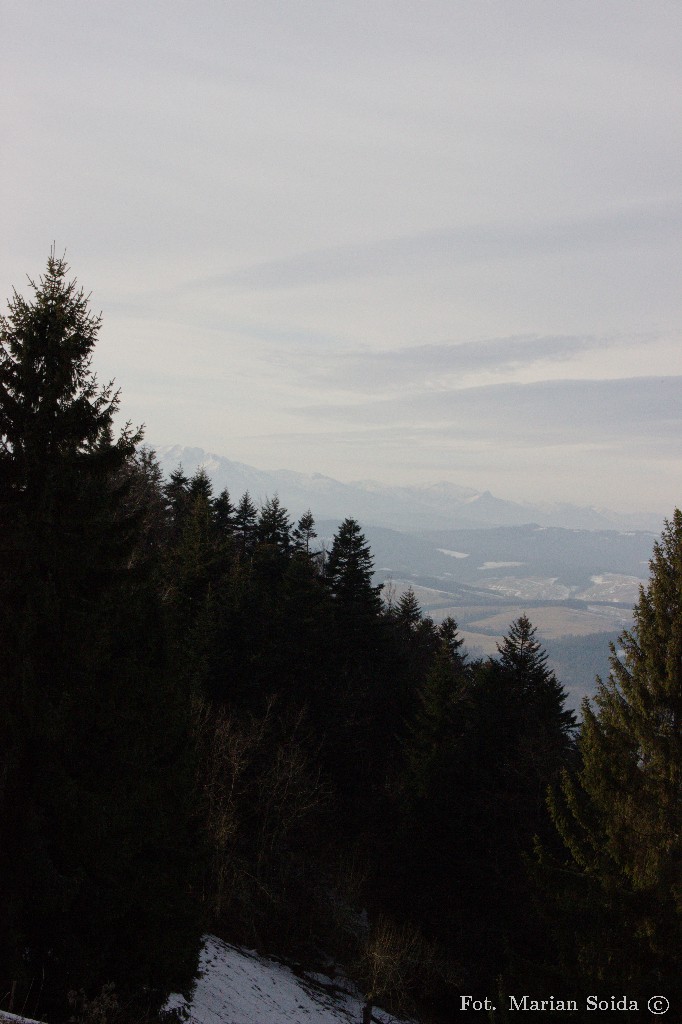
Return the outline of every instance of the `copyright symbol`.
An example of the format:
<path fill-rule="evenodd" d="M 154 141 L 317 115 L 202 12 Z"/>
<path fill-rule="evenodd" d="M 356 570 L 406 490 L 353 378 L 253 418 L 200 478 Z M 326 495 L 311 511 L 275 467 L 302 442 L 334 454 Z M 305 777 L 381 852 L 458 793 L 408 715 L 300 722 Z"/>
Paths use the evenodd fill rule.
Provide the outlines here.
<path fill-rule="evenodd" d="M 648 1007 L 651 1013 L 658 1015 L 666 1013 L 668 1011 L 670 1004 L 668 999 L 663 996 L 653 996 L 648 1001 Z"/>

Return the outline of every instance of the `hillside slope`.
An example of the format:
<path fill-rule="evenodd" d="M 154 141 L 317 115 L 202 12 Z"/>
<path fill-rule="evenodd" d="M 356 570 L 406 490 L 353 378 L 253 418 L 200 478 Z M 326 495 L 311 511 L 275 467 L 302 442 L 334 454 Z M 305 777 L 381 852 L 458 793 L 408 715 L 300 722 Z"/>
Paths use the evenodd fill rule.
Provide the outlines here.
<path fill-rule="evenodd" d="M 284 964 L 256 953 L 227 944 L 214 936 L 207 935 L 202 949 L 196 985 L 190 1001 L 179 995 L 172 995 L 164 1009 L 177 1012 L 178 1018 L 192 1024 L 359 1024 L 362 1020 L 363 1000 L 354 985 L 345 977 L 332 978 L 307 972 L 296 974 Z M 41 1024 L 32 1019 L 0 1011 L 0 1024 Z M 375 1007 L 371 1019 L 378 1024 L 405 1024 L 387 1012 Z"/>
<path fill-rule="evenodd" d="M 193 1024 L 309 1024 L 361 1024 L 363 1001 L 353 984 L 343 977 L 333 978 L 307 973 L 296 974 L 284 964 L 249 951 L 229 945 L 214 936 L 207 936 L 201 955 L 197 984 L 189 1003 L 180 996 L 171 997 L 167 1008 L 179 1010 Z M 382 1024 L 397 1024 L 398 1019 L 375 1007 L 371 1019 Z"/>

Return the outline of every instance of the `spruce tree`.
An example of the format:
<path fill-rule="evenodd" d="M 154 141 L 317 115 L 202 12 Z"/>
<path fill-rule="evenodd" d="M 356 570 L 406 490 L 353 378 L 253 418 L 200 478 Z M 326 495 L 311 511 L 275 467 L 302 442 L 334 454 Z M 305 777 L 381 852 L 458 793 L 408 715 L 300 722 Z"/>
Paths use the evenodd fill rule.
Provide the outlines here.
<path fill-rule="evenodd" d="M 248 491 L 246 491 L 237 506 L 234 517 L 235 535 L 237 539 L 239 552 L 243 558 L 252 553 L 255 544 L 258 513 L 256 508 L 251 499 Z"/>
<path fill-rule="evenodd" d="M 536 637 L 536 629 L 524 613 L 510 625 L 508 633 L 498 645 L 499 661 L 507 701 L 518 709 L 523 718 L 516 724 L 520 734 L 520 742 L 539 784 L 538 805 L 544 807 L 546 786 L 557 779 L 557 771 L 566 763 L 573 749 L 576 720 L 574 713 L 565 707 L 567 694 L 555 674 L 547 665 L 548 656 Z"/>
<path fill-rule="evenodd" d="M 400 705 L 404 720 L 412 720 L 417 696 L 430 673 L 441 646 L 439 629 L 428 615 L 424 617 L 411 585 L 401 596 L 397 604 L 389 604 L 385 611 L 386 621 L 390 624 L 395 635 L 395 654 L 398 660 L 393 672 L 396 684 L 396 704 Z"/>
<path fill-rule="evenodd" d="M 348 518 L 343 521 L 334 537 L 326 568 L 326 576 L 331 592 L 336 600 L 347 609 L 376 615 L 381 608 L 380 587 L 372 585 L 373 562 L 369 546 L 356 520 Z"/>
<path fill-rule="evenodd" d="M 169 479 L 163 487 L 167 515 L 169 527 L 169 539 L 171 544 L 177 541 L 181 534 L 191 508 L 191 501 L 189 491 L 189 479 L 184 472 L 181 464 L 172 472 Z"/>
<path fill-rule="evenodd" d="M 215 525 L 221 536 L 231 536 L 234 530 L 236 509 L 231 500 L 228 489 L 224 488 L 213 502 L 213 516 Z"/>
<path fill-rule="evenodd" d="M 330 693 L 329 710 L 330 728 L 325 750 L 326 764 L 339 795 L 340 817 L 348 831 L 367 838 L 378 826 L 377 804 L 369 795 L 382 789 L 387 761 L 395 750 L 395 721 L 403 709 L 397 708 L 395 678 L 389 670 L 389 632 L 383 619 L 380 591 L 372 582 L 373 563 L 370 549 L 357 521 L 348 517 L 335 534 L 326 567 L 325 584 L 331 599 L 330 645 L 334 652 L 334 690 Z"/>
<path fill-rule="evenodd" d="M 300 518 L 292 533 L 292 540 L 295 550 L 302 551 L 307 555 L 311 555 L 310 546 L 311 542 L 318 536 L 315 530 L 315 520 L 309 508 Z"/>
<path fill-rule="evenodd" d="M 446 781 L 447 772 L 464 724 L 466 703 L 464 659 L 460 657 L 453 658 L 449 644 L 445 640 L 441 640 L 424 683 L 418 693 L 419 705 L 409 732 L 406 753 L 408 767 L 407 788 L 411 795 L 424 796 L 431 789 L 431 800 L 438 799 L 447 793 L 452 780 Z"/>
<path fill-rule="evenodd" d="M 448 616 L 439 624 L 438 631 L 439 636 L 446 646 L 452 660 L 457 663 L 463 663 L 464 657 L 461 652 L 464 641 L 459 634 L 457 623 L 452 616 Z"/>
<path fill-rule="evenodd" d="M 648 586 L 640 590 L 632 628 L 621 635 L 618 648 L 611 644 L 610 676 L 600 681 L 594 701 L 584 701 L 580 748 L 583 764 L 576 778 L 564 778 L 563 799 L 553 802 L 554 820 L 571 854 L 571 861 L 552 880 L 553 889 L 564 895 L 572 893 L 576 914 L 557 930 L 566 966 L 579 972 L 585 984 L 606 986 L 619 983 L 635 994 L 661 992 L 673 1000 L 673 1011 L 682 1009 L 682 958 L 680 938 L 682 931 L 682 513 L 677 509 L 654 547 Z"/>
<path fill-rule="evenodd" d="M 0 993 L 16 988 L 17 1000 L 41 991 L 42 1004 L 27 1002 L 32 1014 L 64 1012 L 67 988 L 83 988 L 92 993 L 114 980 L 130 998 L 154 1001 L 174 984 L 190 980 L 199 937 L 193 899 L 189 898 L 192 766 L 187 759 L 187 703 L 175 687 L 164 646 L 147 512 L 134 449 L 141 435 L 126 428 L 114 439 L 113 422 L 119 399 L 112 385 L 100 387 L 92 370 L 92 354 L 101 322 L 54 251 L 30 301 L 15 294 L 0 324 L 0 624 L 0 910 Z"/>
<path fill-rule="evenodd" d="M 393 618 L 399 630 L 404 633 L 415 633 L 422 620 L 422 611 L 412 588 L 410 586 L 401 596 L 393 612 Z"/>
<path fill-rule="evenodd" d="M 291 530 L 293 525 L 289 519 L 288 512 L 281 504 L 279 499 L 276 495 L 272 498 L 267 500 L 261 509 L 257 524 L 257 535 L 258 543 L 268 545 L 276 553 L 287 556 L 291 545 Z"/>
<path fill-rule="evenodd" d="M 212 483 L 205 468 L 201 466 L 196 471 L 190 480 L 188 488 L 190 499 L 195 500 L 200 497 L 208 504 L 212 503 L 213 490 Z"/>

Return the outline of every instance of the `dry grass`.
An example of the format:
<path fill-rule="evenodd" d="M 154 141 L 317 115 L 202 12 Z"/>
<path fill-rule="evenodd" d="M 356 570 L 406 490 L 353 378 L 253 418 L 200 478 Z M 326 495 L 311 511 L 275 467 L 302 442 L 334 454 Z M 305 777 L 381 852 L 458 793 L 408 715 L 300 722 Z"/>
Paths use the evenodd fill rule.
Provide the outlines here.
<path fill-rule="evenodd" d="M 602 614 L 590 611 L 561 607 L 542 607 L 527 609 L 520 605 L 511 607 L 468 624 L 472 636 L 479 635 L 476 631 L 481 629 L 499 632 L 500 637 L 505 635 L 511 622 L 526 611 L 537 630 L 539 638 L 554 639 L 571 635 L 586 635 L 610 632 L 621 628 L 625 621 L 629 621 L 629 616 L 623 615 L 623 621 L 606 611 Z"/>

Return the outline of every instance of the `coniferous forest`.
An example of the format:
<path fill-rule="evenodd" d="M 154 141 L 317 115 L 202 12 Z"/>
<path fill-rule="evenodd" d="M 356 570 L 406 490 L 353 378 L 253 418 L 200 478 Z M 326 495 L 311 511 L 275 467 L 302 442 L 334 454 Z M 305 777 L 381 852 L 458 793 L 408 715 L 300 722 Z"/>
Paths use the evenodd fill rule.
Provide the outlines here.
<path fill-rule="evenodd" d="M 249 494 L 216 493 L 203 469 L 188 478 L 180 467 L 166 480 L 139 429 L 114 425 L 126 404 L 113 385 L 98 383 L 91 363 L 101 321 L 55 252 L 25 298 L 15 293 L 0 326 L 0 1008 L 51 1021 L 119 1020 L 154 1019 L 169 992 L 190 988 L 205 931 L 311 965 L 334 959 L 355 977 L 366 995 L 366 1021 L 376 1003 L 432 1021 L 453 1020 L 464 994 L 498 997 L 496 1020 L 506 1020 L 504 994 L 647 997 L 663 992 L 679 1011 L 682 980 L 682 514 L 676 510 L 653 552 L 649 580 L 594 700 L 585 704 L 579 725 L 526 616 L 511 623 L 494 659 L 470 660 L 452 618 L 437 625 L 422 613 L 412 592 L 389 604 L 373 583 L 373 560 L 359 523 L 347 517 L 325 551 L 318 542 L 313 510 L 294 522 L 275 495 L 257 508 Z"/>

